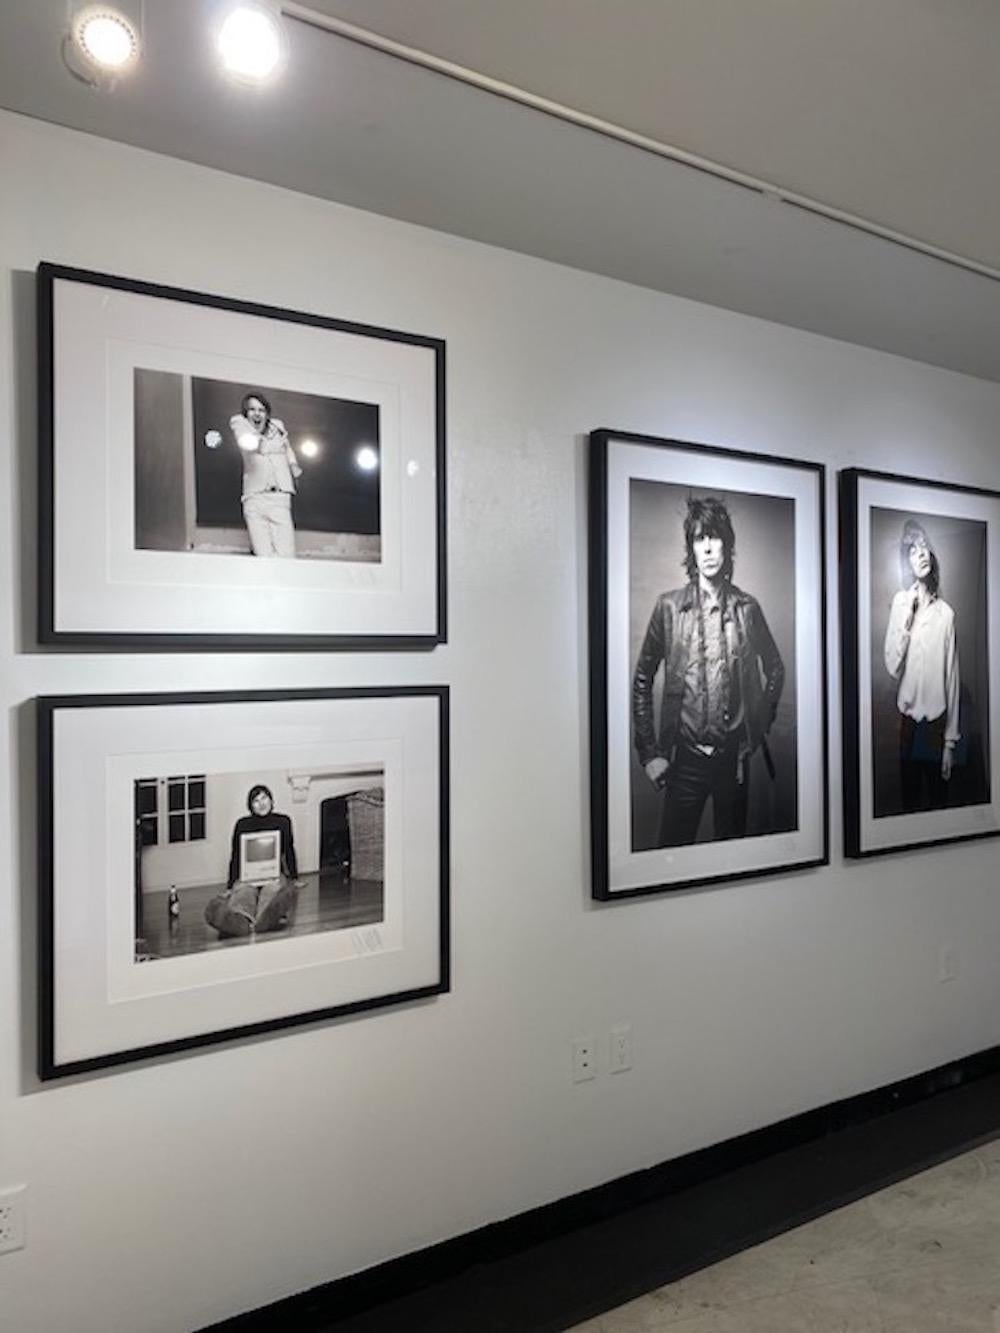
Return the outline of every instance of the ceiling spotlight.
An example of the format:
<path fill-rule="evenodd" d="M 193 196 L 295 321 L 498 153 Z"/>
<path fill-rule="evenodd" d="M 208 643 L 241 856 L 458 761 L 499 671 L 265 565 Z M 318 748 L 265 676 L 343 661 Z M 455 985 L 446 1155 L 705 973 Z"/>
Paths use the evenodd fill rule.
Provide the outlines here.
<path fill-rule="evenodd" d="M 130 73 L 141 53 L 142 16 L 144 0 L 122 0 L 116 5 L 101 3 L 75 3 L 71 0 L 67 6 L 70 16 L 61 44 L 61 53 L 65 66 L 75 79 L 94 90 L 113 91 L 120 77 Z"/>
<path fill-rule="evenodd" d="M 285 51 L 284 35 L 278 10 L 264 3 L 243 3 L 230 11 L 219 29 L 217 43 L 223 67 L 229 74 L 242 81 L 253 83 L 261 83 L 274 76 L 284 61 Z"/>
<path fill-rule="evenodd" d="M 315 439 L 307 438 L 300 443 L 299 452 L 304 456 L 308 458 L 313 458 L 317 457 L 320 451 L 319 445 Z"/>
<path fill-rule="evenodd" d="M 375 449 L 370 446 L 366 445 L 359 448 L 355 455 L 355 460 L 358 467 L 362 470 L 368 472 L 374 471 L 378 465 L 378 455 Z"/>
<path fill-rule="evenodd" d="M 69 40 L 74 50 L 90 70 L 109 75 L 121 74 L 134 64 L 140 52 L 140 40 L 139 29 L 135 22 L 118 9 L 106 4 L 87 4 L 76 11 L 71 20 Z"/>

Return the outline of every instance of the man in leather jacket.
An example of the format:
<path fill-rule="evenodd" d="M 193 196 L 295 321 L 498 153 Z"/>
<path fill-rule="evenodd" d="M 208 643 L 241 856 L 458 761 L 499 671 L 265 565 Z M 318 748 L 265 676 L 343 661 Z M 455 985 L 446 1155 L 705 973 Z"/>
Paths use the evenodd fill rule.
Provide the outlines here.
<path fill-rule="evenodd" d="M 654 607 L 634 671 L 632 704 L 634 743 L 647 779 L 664 792 L 657 847 L 694 843 L 706 801 L 711 798 L 714 840 L 746 837 L 751 754 L 761 745 L 771 778 L 775 776 L 765 738 L 774 720 L 784 681 L 784 666 L 758 601 L 732 583 L 735 538 L 728 510 L 718 498 L 689 499 L 684 525 L 687 585 L 661 594 Z M 663 681 L 658 733 L 654 721 L 653 686 L 662 665 Z"/>

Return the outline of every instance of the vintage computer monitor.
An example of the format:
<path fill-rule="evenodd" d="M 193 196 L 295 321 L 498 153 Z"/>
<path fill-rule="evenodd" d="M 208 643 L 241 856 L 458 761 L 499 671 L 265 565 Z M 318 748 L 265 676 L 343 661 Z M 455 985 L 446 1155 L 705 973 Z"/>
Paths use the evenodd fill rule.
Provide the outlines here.
<path fill-rule="evenodd" d="M 240 880 L 253 884 L 262 884 L 272 882 L 279 879 L 281 874 L 281 834 L 279 830 L 271 830 L 263 832 L 245 833 L 240 835 Z"/>

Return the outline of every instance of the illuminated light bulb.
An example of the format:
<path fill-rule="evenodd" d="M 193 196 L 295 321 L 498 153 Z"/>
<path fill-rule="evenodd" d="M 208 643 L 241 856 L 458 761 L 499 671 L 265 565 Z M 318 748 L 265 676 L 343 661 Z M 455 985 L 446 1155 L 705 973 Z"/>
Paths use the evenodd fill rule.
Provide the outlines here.
<path fill-rule="evenodd" d="M 368 472 L 374 471 L 378 466 L 378 455 L 375 449 L 366 445 L 358 449 L 355 455 L 355 460 L 359 469 Z"/>
<path fill-rule="evenodd" d="M 123 71 L 139 54 L 139 35 L 132 23 L 123 15 L 112 8 L 102 5 L 90 5 L 81 10 L 74 18 L 72 29 L 74 42 L 89 61 L 107 70 Z"/>
<path fill-rule="evenodd" d="M 275 74 L 282 62 L 284 47 L 281 28 L 277 16 L 265 8 L 249 5 L 242 5 L 230 12 L 220 28 L 217 41 L 223 65 L 227 72 L 238 78 L 253 82 L 262 82 Z"/>
<path fill-rule="evenodd" d="M 319 443 L 311 438 L 307 438 L 300 443 L 299 451 L 305 458 L 313 458 L 317 457 L 320 451 Z"/>

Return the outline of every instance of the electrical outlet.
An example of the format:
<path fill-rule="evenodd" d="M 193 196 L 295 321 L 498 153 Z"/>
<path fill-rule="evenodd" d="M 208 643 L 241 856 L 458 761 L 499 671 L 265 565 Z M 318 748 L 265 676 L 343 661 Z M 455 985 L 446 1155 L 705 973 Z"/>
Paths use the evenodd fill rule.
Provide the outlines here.
<path fill-rule="evenodd" d="M 6 1253 L 24 1248 L 26 1241 L 26 1186 L 20 1186 L 0 1191 L 0 1254 Z"/>
<path fill-rule="evenodd" d="M 572 1044 L 572 1076 L 574 1084 L 594 1079 L 596 1075 L 595 1044 L 593 1037 L 576 1038 Z"/>
<path fill-rule="evenodd" d="M 621 1024 L 611 1028 L 610 1041 L 610 1073 L 617 1073 L 624 1072 L 632 1068 L 633 1060 L 633 1049 L 632 1030 L 630 1024 Z"/>

